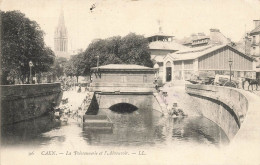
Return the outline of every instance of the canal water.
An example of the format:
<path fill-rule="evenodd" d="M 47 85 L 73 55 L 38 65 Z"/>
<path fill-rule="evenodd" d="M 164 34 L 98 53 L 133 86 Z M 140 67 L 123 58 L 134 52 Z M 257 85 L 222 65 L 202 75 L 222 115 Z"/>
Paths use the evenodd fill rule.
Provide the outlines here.
<path fill-rule="evenodd" d="M 110 109 L 101 109 L 98 114 L 106 114 L 114 122 L 114 127 L 112 131 L 94 131 L 84 130 L 79 120 L 70 118 L 67 122 L 56 120 L 50 115 L 46 115 L 38 118 L 2 127 L 1 138 L 2 147 L 26 147 L 30 146 L 38 148 L 55 146 L 68 147 L 74 147 L 74 145 L 86 146 L 99 146 L 103 147 L 110 146 L 135 146 L 158 147 L 162 148 L 169 145 L 179 145 L 186 144 L 211 146 L 215 146 L 217 147 L 230 141 L 220 127 L 211 121 L 201 116 L 191 116 L 184 118 L 170 118 L 162 117 L 161 113 L 157 111 L 149 109 L 139 109 L 130 113 L 123 113 L 111 111 Z"/>

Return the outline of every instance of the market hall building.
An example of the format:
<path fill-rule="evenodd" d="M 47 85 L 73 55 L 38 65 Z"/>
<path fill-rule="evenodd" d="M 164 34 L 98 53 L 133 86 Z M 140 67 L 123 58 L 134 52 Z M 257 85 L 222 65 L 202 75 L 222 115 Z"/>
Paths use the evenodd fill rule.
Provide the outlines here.
<path fill-rule="evenodd" d="M 147 37 L 147 39 L 149 42 L 149 50 L 151 54 L 151 60 L 155 62 L 156 63 L 154 67 L 154 68 L 158 69 L 158 71 L 157 75 L 159 80 L 162 80 L 164 74 L 163 73 L 163 60 L 164 58 L 167 54 L 176 52 L 185 48 L 186 47 L 178 43 L 174 40 L 174 36 L 165 34 L 160 29 L 158 33 L 152 35 Z"/>
<path fill-rule="evenodd" d="M 192 75 L 200 75 L 204 73 L 209 73 L 210 75 L 214 75 L 218 74 L 223 75 L 229 75 L 230 71 L 229 61 L 231 60 L 232 62 L 231 68 L 231 72 L 234 77 L 246 77 L 255 78 L 255 64 L 254 59 L 250 57 L 228 45 L 222 45 L 212 45 L 204 46 L 193 48 L 188 49 L 169 54 L 164 58 L 163 71 L 164 76 L 163 77 L 163 82 L 172 82 L 180 80 L 189 80 Z"/>

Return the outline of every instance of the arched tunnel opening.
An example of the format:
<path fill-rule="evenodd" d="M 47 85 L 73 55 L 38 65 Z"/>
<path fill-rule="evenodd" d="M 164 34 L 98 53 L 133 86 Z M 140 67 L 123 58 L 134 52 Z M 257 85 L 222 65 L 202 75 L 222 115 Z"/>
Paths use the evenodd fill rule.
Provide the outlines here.
<path fill-rule="evenodd" d="M 112 105 L 109 109 L 115 112 L 120 113 L 131 113 L 137 110 L 138 108 L 135 106 L 131 104 L 127 103 L 117 103 L 119 104 Z"/>

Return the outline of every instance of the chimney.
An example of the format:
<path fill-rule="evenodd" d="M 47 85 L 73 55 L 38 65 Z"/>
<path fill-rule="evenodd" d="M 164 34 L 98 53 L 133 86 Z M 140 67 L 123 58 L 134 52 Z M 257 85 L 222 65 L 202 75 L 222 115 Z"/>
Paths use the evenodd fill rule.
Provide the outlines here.
<path fill-rule="evenodd" d="M 220 32 L 220 30 L 218 29 L 212 29 L 214 28 L 210 29 L 210 32 Z"/>
<path fill-rule="evenodd" d="M 203 33 L 198 33 L 198 36 L 205 36 L 205 34 Z"/>
<path fill-rule="evenodd" d="M 260 20 L 253 20 L 255 24 L 255 28 L 258 28 L 256 27 L 260 26 Z"/>

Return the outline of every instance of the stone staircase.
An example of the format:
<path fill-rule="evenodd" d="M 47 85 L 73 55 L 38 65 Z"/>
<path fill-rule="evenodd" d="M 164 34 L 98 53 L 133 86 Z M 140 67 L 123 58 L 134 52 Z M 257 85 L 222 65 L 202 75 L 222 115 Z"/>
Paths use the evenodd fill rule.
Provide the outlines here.
<path fill-rule="evenodd" d="M 95 130 L 112 130 L 113 128 L 113 123 L 109 117 L 105 115 L 84 115 L 83 118 L 83 125 L 84 129 Z"/>

